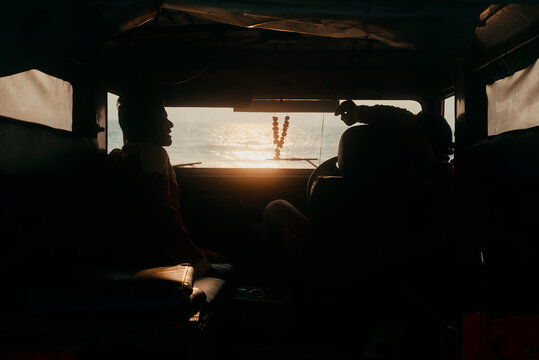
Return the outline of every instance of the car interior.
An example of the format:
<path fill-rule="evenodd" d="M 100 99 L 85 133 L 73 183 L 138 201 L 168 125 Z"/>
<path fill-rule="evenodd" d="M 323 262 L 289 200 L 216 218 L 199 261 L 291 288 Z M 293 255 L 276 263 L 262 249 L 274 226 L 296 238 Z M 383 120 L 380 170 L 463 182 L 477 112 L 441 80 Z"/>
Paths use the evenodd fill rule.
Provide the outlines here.
<path fill-rule="evenodd" d="M 539 40 L 539 6 L 533 2 L 498 4 L 480 0 L 446 1 L 346 1 L 90 0 L 77 2 L 29 0 L 2 4 L 0 79 L 0 218 L 2 282 L 0 353 L 5 359 L 337 359 L 534 359 L 539 353 L 539 293 L 534 285 L 539 262 L 536 238 L 539 192 Z M 183 224 L 199 247 L 223 254 L 227 261 L 215 265 L 216 273 L 197 276 L 191 263 L 155 264 L 134 258 L 160 238 L 159 215 L 153 200 L 143 196 L 147 178 L 117 172 L 109 158 L 112 150 L 123 146 L 115 99 L 136 87 L 158 93 L 173 124 L 173 145 L 167 148 L 177 182 Z M 414 115 L 421 111 L 445 116 L 453 131 L 454 149 L 445 172 L 429 180 L 402 177 L 405 150 L 398 135 L 367 125 L 344 126 L 335 110 L 346 100 L 369 105 L 408 104 Z M 308 235 L 301 245 L 301 262 L 293 264 L 274 249 L 284 245 L 266 237 L 265 206 L 277 199 L 287 200 L 308 218 Z"/>

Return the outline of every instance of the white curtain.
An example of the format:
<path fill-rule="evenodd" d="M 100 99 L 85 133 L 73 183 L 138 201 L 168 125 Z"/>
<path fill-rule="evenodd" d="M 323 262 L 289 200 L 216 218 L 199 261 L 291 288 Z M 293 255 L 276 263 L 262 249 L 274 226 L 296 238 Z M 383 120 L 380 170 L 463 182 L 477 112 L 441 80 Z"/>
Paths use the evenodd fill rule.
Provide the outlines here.
<path fill-rule="evenodd" d="M 72 127 L 73 90 L 70 83 L 48 75 L 37 70 L 30 70 L 25 72 L 5 77 L 0 77 L 0 115 L 20 120 L 47 125 L 56 128 L 71 131 Z"/>
<path fill-rule="evenodd" d="M 517 72 L 513 75 L 497 81 L 486 87 L 488 102 L 488 135 L 495 135 L 511 130 L 528 128 L 539 125 L 539 59 L 536 62 L 527 68 Z"/>

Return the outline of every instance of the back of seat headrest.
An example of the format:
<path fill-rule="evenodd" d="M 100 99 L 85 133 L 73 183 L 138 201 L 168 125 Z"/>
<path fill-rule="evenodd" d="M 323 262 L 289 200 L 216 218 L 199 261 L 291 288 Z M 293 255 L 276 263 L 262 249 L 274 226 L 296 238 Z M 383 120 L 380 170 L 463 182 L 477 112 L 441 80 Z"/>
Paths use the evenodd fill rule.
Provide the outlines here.
<path fill-rule="evenodd" d="M 93 162 L 99 156 L 99 151 L 95 141 L 77 136 L 67 131 L 55 129 L 44 125 L 31 123 L 3 117 L 0 116 L 0 174 L 27 174 L 43 172 L 54 172 L 69 169 Z"/>
<path fill-rule="evenodd" d="M 339 143 L 338 158 L 338 164 L 343 176 L 347 177 L 352 176 L 361 178 L 365 180 L 381 178 L 385 176 L 394 175 L 402 171 L 404 164 L 404 156 L 401 139 L 396 135 L 368 125 L 359 125 L 348 128 L 342 135 Z"/>
<path fill-rule="evenodd" d="M 539 178 L 539 125 L 531 128 L 514 130 L 491 136 L 468 147 L 462 150 L 462 154 L 459 159 L 459 165 L 460 171 L 466 179 L 478 181 L 501 181 L 499 182 L 530 180 L 534 181 Z"/>

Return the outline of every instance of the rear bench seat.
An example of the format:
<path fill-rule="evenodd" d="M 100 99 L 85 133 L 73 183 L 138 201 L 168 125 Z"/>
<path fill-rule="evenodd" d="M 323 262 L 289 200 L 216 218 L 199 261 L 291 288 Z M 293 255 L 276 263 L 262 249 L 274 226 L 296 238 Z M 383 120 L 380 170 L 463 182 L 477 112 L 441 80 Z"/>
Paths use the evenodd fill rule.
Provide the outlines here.
<path fill-rule="evenodd" d="M 0 334 L 4 347 L 9 346 L 80 346 L 157 345 L 171 347 L 189 347 L 194 345 L 205 323 L 213 312 L 226 291 L 226 280 L 210 277 L 193 279 L 193 268 L 186 264 L 153 268 L 103 267 L 100 260 L 103 243 L 116 240 L 107 235 L 102 225 L 103 198 L 106 178 L 104 172 L 106 155 L 98 149 L 94 141 L 76 136 L 71 133 L 41 125 L 0 117 L 0 153 L 1 245 L 0 258 L 3 289 Z"/>

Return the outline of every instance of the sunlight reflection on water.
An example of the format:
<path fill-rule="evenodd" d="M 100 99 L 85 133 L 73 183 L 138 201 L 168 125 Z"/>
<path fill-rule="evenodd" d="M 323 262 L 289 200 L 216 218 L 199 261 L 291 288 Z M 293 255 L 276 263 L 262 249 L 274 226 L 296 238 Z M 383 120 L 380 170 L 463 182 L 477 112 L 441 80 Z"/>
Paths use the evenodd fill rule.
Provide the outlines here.
<path fill-rule="evenodd" d="M 313 162 L 317 164 L 337 154 L 340 136 L 347 127 L 341 120 L 332 113 L 291 113 L 287 114 L 265 113 L 247 113 L 235 112 L 227 108 L 167 108 L 169 118 L 174 124 L 172 131 L 172 145 L 166 148 L 172 164 L 181 164 L 201 162 L 197 167 L 213 167 L 314 168 L 308 161 L 281 161 L 273 160 L 276 146 L 273 142 L 272 115 L 279 118 L 279 137 L 281 136 L 282 124 L 286 115 L 290 116 L 290 125 L 280 154 L 281 158 L 316 158 Z M 121 148 L 123 144 L 121 131 L 118 124 L 116 108 L 110 105 L 115 104 L 117 97 L 109 93 L 109 110 L 108 149 Z M 412 104 L 411 112 L 417 113 L 420 109 L 419 103 L 407 102 Z"/>

